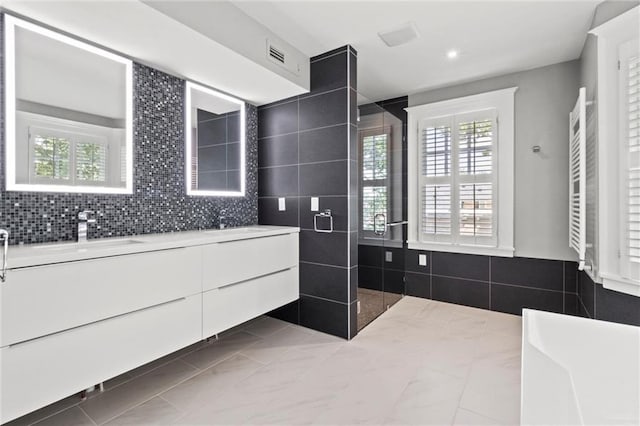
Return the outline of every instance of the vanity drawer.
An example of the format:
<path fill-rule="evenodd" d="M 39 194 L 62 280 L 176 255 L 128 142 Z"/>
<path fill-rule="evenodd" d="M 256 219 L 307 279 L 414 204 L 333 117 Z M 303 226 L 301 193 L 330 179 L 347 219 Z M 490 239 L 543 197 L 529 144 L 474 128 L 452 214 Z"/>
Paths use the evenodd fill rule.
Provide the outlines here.
<path fill-rule="evenodd" d="M 199 247 L 190 247 L 64 263 L 10 270 L 6 282 L 0 284 L 0 320 L 2 329 L 0 347 L 64 330 L 201 292 L 201 251 Z"/>
<path fill-rule="evenodd" d="M 298 265 L 298 233 L 289 234 L 227 242 L 203 246 L 203 290 L 207 290 L 256 277 L 289 268 Z"/>
<path fill-rule="evenodd" d="M 201 295 L 196 295 L 70 330 L 0 349 L 0 384 L 2 391 L 0 395 L 0 424 L 51 403 L 199 341 L 201 336 Z"/>
<path fill-rule="evenodd" d="M 298 266 L 290 269 L 258 278 L 214 289 L 203 293 L 203 338 L 206 338 L 235 326 L 272 310 L 295 300 L 299 298 Z"/>

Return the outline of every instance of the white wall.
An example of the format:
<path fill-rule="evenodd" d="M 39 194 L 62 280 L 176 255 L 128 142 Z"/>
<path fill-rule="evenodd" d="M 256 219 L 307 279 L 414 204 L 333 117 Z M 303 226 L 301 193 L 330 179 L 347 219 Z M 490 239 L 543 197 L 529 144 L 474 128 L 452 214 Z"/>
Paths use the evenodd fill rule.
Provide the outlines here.
<path fill-rule="evenodd" d="M 577 98 L 580 72 L 579 61 L 570 61 L 540 68 L 409 95 L 409 106 L 413 106 L 516 86 L 518 90 L 515 95 L 515 256 L 565 260 L 576 260 L 576 254 L 568 246 L 568 116 Z M 542 146 L 541 152 L 533 153 L 531 148 L 536 145 Z"/>

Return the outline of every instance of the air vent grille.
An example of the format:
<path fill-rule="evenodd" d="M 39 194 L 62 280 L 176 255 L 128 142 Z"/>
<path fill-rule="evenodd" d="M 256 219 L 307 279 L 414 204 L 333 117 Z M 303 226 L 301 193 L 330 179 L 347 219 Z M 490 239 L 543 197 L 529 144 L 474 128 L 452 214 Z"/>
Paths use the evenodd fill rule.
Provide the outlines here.
<path fill-rule="evenodd" d="M 269 39 L 267 39 L 266 50 L 266 56 L 267 60 L 288 71 L 296 75 L 300 75 L 300 67 L 295 54 L 291 54 L 285 49 L 281 46 L 272 44 Z"/>
<path fill-rule="evenodd" d="M 281 51 L 274 47 L 274 46 L 270 45 L 269 48 L 269 56 L 273 59 L 283 64 L 285 64 L 285 56 L 284 52 Z"/>

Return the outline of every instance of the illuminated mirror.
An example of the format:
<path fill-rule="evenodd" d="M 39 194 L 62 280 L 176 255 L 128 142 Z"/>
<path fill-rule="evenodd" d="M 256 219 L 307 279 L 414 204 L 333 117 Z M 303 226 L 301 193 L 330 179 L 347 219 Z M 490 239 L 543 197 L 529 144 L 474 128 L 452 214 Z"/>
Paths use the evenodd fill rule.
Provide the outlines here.
<path fill-rule="evenodd" d="M 185 121 L 187 194 L 192 195 L 215 196 L 244 196 L 245 192 L 245 105 L 243 101 L 196 84 L 187 81 L 186 90 L 186 114 Z"/>
<path fill-rule="evenodd" d="M 6 150 L 6 190 L 25 191 L 107 193 L 132 193 L 132 178 L 133 158 L 131 122 L 132 112 L 132 61 L 107 51 L 11 16 L 5 15 L 5 60 Z"/>

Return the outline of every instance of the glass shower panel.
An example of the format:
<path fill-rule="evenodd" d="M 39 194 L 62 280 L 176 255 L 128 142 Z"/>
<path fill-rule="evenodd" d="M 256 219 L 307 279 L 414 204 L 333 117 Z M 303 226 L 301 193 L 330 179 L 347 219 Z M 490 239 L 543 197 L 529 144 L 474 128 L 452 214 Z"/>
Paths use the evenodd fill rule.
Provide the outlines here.
<path fill-rule="evenodd" d="M 377 104 L 359 95 L 358 135 L 359 199 L 359 224 L 358 245 L 359 249 L 358 312 L 358 329 L 360 330 L 401 298 L 404 293 L 403 228 L 401 224 L 403 217 L 403 158 L 402 153 L 403 125 L 402 121 Z"/>

